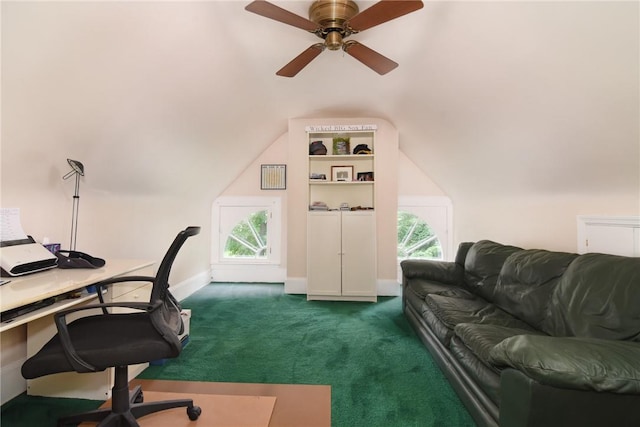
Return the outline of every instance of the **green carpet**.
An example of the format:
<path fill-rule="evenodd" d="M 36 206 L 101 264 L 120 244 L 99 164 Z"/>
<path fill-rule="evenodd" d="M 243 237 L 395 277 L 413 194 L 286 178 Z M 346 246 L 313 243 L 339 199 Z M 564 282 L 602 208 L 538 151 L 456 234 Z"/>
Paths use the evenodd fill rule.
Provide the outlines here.
<path fill-rule="evenodd" d="M 162 366 L 150 366 L 138 378 L 231 382 L 310 384 L 329 384 L 332 388 L 332 424 L 337 427 L 376 426 L 465 427 L 475 424 L 401 313 L 401 298 L 381 297 L 378 303 L 330 302 L 307 302 L 305 296 L 284 294 L 282 285 L 243 285 L 210 284 L 182 302 L 183 307 L 192 309 L 190 341 L 179 358 L 171 360 Z M 31 412 L 42 412 L 47 420 L 26 425 L 19 415 L 34 398 L 22 395 L 2 407 L 2 427 L 55 425 L 53 414 L 57 414 L 60 399 L 37 399 Z"/>

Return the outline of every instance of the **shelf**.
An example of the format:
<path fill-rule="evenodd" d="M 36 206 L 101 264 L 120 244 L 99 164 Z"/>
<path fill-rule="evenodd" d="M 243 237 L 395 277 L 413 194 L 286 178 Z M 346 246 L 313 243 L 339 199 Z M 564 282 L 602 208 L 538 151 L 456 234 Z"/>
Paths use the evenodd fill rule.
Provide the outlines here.
<path fill-rule="evenodd" d="M 346 154 L 344 155 L 309 155 L 309 159 L 313 161 L 333 161 L 345 159 L 343 160 L 369 159 L 373 159 L 375 154 Z"/>
<path fill-rule="evenodd" d="M 373 185 L 375 181 L 332 181 L 314 180 L 310 180 L 309 183 L 311 185 Z"/>
<path fill-rule="evenodd" d="M 360 181 L 356 178 L 367 179 L 374 179 L 376 162 L 374 139 L 375 133 L 372 129 L 364 132 L 344 132 L 340 131 L 314 132 L 308 133 L 308 142 L 321 141 L 328 150 L 327 154 L 307 155 L 308 173 L 308 198 L 309 204 L 318 201 L 322 201 L 332 209 L 338 209 L 343 202 L 351 206 L 366 206 L 375 207 L 375 181 Z M 349 150 L 343 152 L 346 154 L 333 154 L 339 151 L 333 151 L 334 139 L 339 138 L 349 138 L 350 142 Z M 373 150 L 368 154 L 353 154 L 353 150 L 360 145 L 366 145 L 368 150 Z M 311 179 L 312 176 L 323 176 L 327 179 Z M 337 177 L 349 179 L 347 181 L 338 181 Z"/>
<path fill-rule="evenodd" d="M 97 298 L 97 293 L 89 294 L 88 295 L 85 290 L 80 297 L 63 299 L 52 304 L 22 315 L 1 323 L 0 332 L 22 325 L 35 320 L 58 312 L 75 306 L 77 305 Z"/>

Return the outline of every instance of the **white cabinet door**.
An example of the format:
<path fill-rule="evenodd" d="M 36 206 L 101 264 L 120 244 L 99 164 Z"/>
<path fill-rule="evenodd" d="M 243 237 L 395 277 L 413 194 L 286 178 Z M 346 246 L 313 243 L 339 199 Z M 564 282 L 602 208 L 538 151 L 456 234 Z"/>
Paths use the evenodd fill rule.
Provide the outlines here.
<path fill-rule="evenodd" d="M 373 212 L 367 211 L 342 212 L 342 296 L 376 296 L 376 261 L 375 217 Z"/>
<path fill-rule="evenodd" d="M 308 236 L 307 291 L 308 295 L 330 296 L 341 295 L 341 217 L 340 212 L 310 212 L 308 216 Z"/>
<path fill-rule="evenodd" d="M 308 216 L 308 250 L 307 293 L 309 299 L 336 299 L 376 301 L 376 276 L 375 214 L 371 211 L 358 211 L 348 212 L 332 211 L 330 212 L 310 212 Z"/>
<path fill-rule="evenodd" d="M 578 216 L 578 253 L 593 253 L 593 252 L 636 257 L 640 256 L 640 217 L 615 217 L 593 216 Z"/>

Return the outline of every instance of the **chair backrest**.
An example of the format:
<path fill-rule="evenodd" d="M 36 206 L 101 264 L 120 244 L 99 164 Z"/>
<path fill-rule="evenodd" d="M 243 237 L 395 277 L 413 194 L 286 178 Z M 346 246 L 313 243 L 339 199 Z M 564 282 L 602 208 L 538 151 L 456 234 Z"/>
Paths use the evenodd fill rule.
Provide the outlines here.
<path fill-rule="evenodd" d="M 180 313 L 181 309 L 178 302 L 169 291 L 169 277 L 173 263 L 178 253 L 182 246 L 189 237 L 199 234 L 201 228 L 193 225 L 178 233 L 161 262 L 154 280 L 150 300 L 150 305 L 160 305 L 160 308 L 151 313 L 151 318 L 154 325 L 158 331 L 170 334 L 178 334 L 182 332 L 182 322 Z"/>

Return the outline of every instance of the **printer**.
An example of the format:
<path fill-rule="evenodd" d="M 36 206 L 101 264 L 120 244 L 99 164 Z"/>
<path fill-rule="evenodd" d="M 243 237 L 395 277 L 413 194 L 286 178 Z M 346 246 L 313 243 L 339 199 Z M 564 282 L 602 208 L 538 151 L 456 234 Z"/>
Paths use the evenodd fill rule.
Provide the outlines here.
<path fill-rule="evenodd" d="M 2 275 L 17 276 L 36 272 L 56 267 L 58 258 L 41 244 L 37 243 L 30 235 L 25 239 L 13 240 L 0 242 L 0 266 L 2 269 Z"/>

